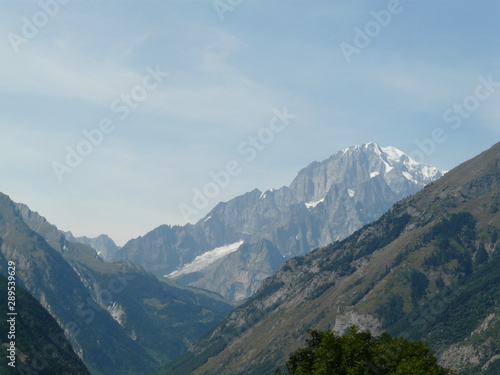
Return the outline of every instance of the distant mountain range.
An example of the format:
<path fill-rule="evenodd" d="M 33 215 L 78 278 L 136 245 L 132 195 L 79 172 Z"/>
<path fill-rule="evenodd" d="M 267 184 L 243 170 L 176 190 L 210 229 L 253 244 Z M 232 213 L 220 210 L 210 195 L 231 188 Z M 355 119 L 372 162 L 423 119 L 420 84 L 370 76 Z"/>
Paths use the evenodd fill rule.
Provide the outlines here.
<path fill-rule="evenodd" d="M 406 154 L 393 147 L 381 147 L 373 142 L 364 145 L 351 147 L 337 153 L 322 162 L 315 162 L 301 170 L 289 186 L 262 192 L 257 189 L 229 201 L 220 203 L 195 225 L 175 226 L 162 225 L 143 236 L 129 241 L 109 259 L 116 261 L 129 260 L 158 275 L 166 275 L 180 283 L 214 291 L 231 300 L 242 300 L 254 294 L 264 279 L 272 275 L 285 259 L 306 254 L 313 249 L 344 238 L 363 226 L 377 219 L 394 203 L 416 192 L 443 175 L 437 168 L 415 162 Z"/>
<path fill-rule="evenodd" d="M 356 231 L 346 238 L 313 251 L 307 255 L 287 260 L 275 275 L 265 280 L 257 293 L 228 315 L 220 325 L 193 346 L 188 354 L 166 368 L 161 374 L 179 375 L 270 375 L 286 361 L 290 352 L 303 345 L 309 329 L 331 329 L 341 332 L 349 325 L 356 324 L 377 334 L 386 330 L 395 335 L 417 340 L 425 340 L 438 355 L 441 364 L 454 369 L 460 374 L 483 374 L 492 375 L 500 373 L 500 225 L 500 142 L 490 149 L 456 168 L 415 194 L 397 203 L 378 220 Z M 301 188 L 305 200 L 322 200 L 317 184 L 301 184 L 315 189 Z M 363 189 L 343 181 L 342 186 L 355 192 L 352 199 Z M 319 176 L 313 170 L 326 170 L 317 164 L 304 175 Z M 380 172 L 366 168 L 361 174 Z M 345 154 L 364 151 L 350 148 Z M 350 196 L 348 192 L 342 196 L 345 202 Z M 369 145 L 362 148 L 379 149 Z M 342 158 L 342 153 L 332 159 Z M 378 175 L 379 180 L 387 177 Z M 323 192 L 332 190 L 324 187 Z"/>
<path fill-rule="evenodd" d="M 104 234 L 94 238 L 89 238 L 85 236 L 77 237 L 73 236 L 72 232 L 68 231 L 63 233 L 66 239 L 66 240 L 83 244 L 88 245 L 95 249 L 98 255 L 104 260 L 108 260 L 118 252 L 120 248 L 110 237 Z"/>

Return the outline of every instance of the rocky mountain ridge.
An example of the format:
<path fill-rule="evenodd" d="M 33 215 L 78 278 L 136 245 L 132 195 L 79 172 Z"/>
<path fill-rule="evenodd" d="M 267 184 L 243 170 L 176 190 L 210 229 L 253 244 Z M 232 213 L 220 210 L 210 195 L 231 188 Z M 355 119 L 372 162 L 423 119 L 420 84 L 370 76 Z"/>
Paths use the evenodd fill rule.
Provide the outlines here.
<path fill-rule="evenodd" d="M 362 226 L 377 219 L 395 202 L 416 192 L 443 174 L 434 167 L 417 163 L 407 155 L 393 147 L 381 147 L 373 142 L 360 146 L 355 146 L 336 153 L 323 162 L 315 162 L 301 170 L 290 185 L 277 189 L 270 189 L 263 192 L 257 189 L 225 202 L 220 203 L 196 224 L 181 226 L 161 226 L 143 236 L 128 242 L 112 259 L 117 260 L 128 259 L 159 275 L 174 277 L 180 273 L 184 275 L 177 280 L 183 283 L 215 291 L 230 299 L 243 299 L 252 295 L 260 284 L 256 281 L 272 275 L 276 270 L 276 259 L 283 261 L 291 257 L 305 254 L 313 249 L 344 238 Z M 244 241 L 248 246 L 253 246 L 263 240 L 269 241 L 282 257 L 275 253 L 270 257 L 254 257 L 253 263 L 246 264 L 236 259 L 246 257 L 237 250 L 229 256 L 218 259 L 217 264 L 198 271 L 187 278 L 184 268 L 198 257 L 217 248 Z M 254 248 L 258 251 L 262 248 L 258 245 Z M 246 247 L 240 252 L 248 252 Z"/>

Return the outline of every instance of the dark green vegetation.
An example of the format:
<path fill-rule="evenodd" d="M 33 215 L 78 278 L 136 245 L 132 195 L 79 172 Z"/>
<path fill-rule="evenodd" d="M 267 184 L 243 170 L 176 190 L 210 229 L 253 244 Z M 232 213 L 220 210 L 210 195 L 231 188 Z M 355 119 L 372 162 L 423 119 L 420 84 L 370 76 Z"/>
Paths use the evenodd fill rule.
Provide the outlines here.
<path fill-rule="evenodd" d="M 32 296 L 20 287 L 16 288 L 16 310 L 18 314 L 15 318 L 16 322 L 15 329 L 15 337 L 11 337 L 15 344 L 16 357 L 15 368 L 8 365 L 7 351 L 11 341 L 7 335 L 10 327 L 7 321 L 7 279 L 0 274 L 0 294 L 2 302 L 0 306 L 0 333 L 0 345 L 2 353 L 0 363 L 0 373 L 4 375 L 13 374 L 66 375 L 91 375 L 73 350 L 56 321 Z"/>
<path fill-rule="evenodd" d="M 286 363 L 286 371 L 278 369 L 275 375 L 409 375 L 451 375 L 455 373 L 438 365 L 435 356 L 423 342 L 412 342 L 402 338 L 395 338 L 386 333 L 378 337 L 374 337 L 369 331 L 361 332 L 357 326 L 350 326 L 345 334 L 339 335 L 332 331 L 323 331 L 313 330 L 309 331 L 310 336 L 307 340 L 307 346 L 293 352 Z"/>
<path fill-rule="evenodd" d="M 6 195 L 0 194 L 0 273 L 7 275 L 7 261 L 15 261 L 18 285 L 28 290 L 57 320 L 62 327 L 75 352 L 79 354 L 92 374 L 101 375 L 129 375 L 149 374 L 185 352 L 190 344 L 215 325 L 233 308 L 218 295 L 195 289 L 179 287 L 169 281 L 162 281 L 130 262 L 104 263 L 90 246 L 65 241 L 62 233 L 40 216 L 22 205 L 15 204 Z"/>
<path fill-rule="evenodd" d="M 390 332 L 412 339 L 424 339 L 432 344 L 432 348 L 436 349 L 457 343 L 468 345 L 471 344 L 477 347 L 486 346 L 491 357 L 500 353 L 500 323 L 497 318 L 500 312 L 498 304 L 500 297 L 500 256 L 497 252 L 489 263 L 482 266 L 473 274 L 462 279 L 451 288 L 445 288 L 427 303 L 419 307 L 415 315 L 406 316 L 397 324 L 389 327 Z M 477 366 L 465 365 L 461 371 L 462 374 L 479 374 L 494 375 L 499 373 L 500 363 L 496 361 L 486 369 L 478 369 Z M 470 322 L 485 322 L 489 322 L 483 329 L 470 337 Z"/>
<path fill-rule="evenodd" d="M 187 375 L 269 375 L 286 362 L 290 353 L 302 346 L 309 329 L 342 331 L 354 323 L 377 334 L 387 330 L 391 335 L 427 342 L 436 355 L 440 364 L 461 374 L 497 374 L 500 366 L 500 316 L 498 266 L 500 213 L 500 142 L 480 155 L 459 166 L 418 193 L 399 202 L 377 221 L 362 228 L 344 240 L 316 250 L 305 256 L 288 260 L 273 277 L 266 280 L 259 291 L 244 304 L 228 315 L 220 325 L 196 344 L 189 353 L 164 370 L 164 374 Z"/>

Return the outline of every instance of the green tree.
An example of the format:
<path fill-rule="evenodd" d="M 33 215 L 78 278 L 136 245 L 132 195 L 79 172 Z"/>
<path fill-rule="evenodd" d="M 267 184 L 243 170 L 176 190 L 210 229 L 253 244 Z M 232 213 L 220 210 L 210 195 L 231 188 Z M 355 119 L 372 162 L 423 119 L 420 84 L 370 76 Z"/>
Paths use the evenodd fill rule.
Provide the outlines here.
<path fill-rule="evenodd" d="M 351 326 L 344 335 L 338 335 L 332 331 L 321 331 L 313 330 L 309 331 L 311 337 L 307 339 L 307 346 L 293 352 L 286 363 L 287 371 L 277 370 L 276 375 L 405 375 L 451 375 L 455 373 L 438 365 L 435 356 L 424 342 L 412 342 L 402 338 L 395 338 L 386 333 L 378 337 L 373 337 L 369 331 L 360 331 L 357 326 Z"/>

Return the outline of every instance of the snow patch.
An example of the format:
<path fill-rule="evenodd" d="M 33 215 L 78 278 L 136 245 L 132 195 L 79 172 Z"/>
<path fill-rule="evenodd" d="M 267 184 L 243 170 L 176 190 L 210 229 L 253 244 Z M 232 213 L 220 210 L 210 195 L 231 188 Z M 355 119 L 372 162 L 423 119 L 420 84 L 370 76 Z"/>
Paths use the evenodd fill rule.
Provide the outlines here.
<path fill-rule="evenodd" d="M 312 208 L 316 207 L 319 203 L 323 202 L 325 198 L 324 198 L 318 201 L 312 202 L 310 202 L 304 203 L 307 208 Z"/>
<path fill-rule="evenodd" d="M 413 176 L 409 173 L 405 171 L 402 172 L 402 173 L 404 177 L 410 181 L 415 183 L 418 184 L 418 181 L 413 178 Z"/>
<path fill-rule="evenodd" d="M 387 155 L 389 159 L 396 162 L 400 162 L 406 155 L 406 154 L 394 147 L 390 146 L 386 147 L 381 147 L 381 150 Z"/>
<path fill-rule="evenodd" d="M 215 248 L 200 255 L 195 258 L 192 262 L 185 265 L 180 269 L 173 272 L 164 276 L 172 278 L 185 274 L 187 274 L 199 271 L 205 268 L 220 259 L 236 251 L 242 245 L 244 241 L 242 240 L 231 244 Z"/>
<path fill-rule="evenodd" d="M 276 189 L 272 188 L 267 190 L 263 192 L 262 192 L 259 198 L 260 199 L 265 199 L 267 196 L 267 194 L 265 193 L 270 192 L 270 193 L 274 192 L 274 190 Z"/>
<path fill-rule="evenodd" d="M 208 220 L 212 218 L 211 214 L 210 216 L 209 216 L 202 222 L 207 222 Z"/>
<path fill-rule="evenodd" d="M 393 167 L 386 162 L 386 161 L 382 159 L 383 164 L 384 162 L 385 168 L 385 173 L 387 173 L 391 171 L 391 170 L 395 168 Z"/>
<path fill-rule="evenodd" d="M 350 189 L 348 189 L 348 193 L 350 197 L 354 197 L 355 193 L 356 192 Z"/>
<path fill-rule="evenodd" d="M 371 173 L 370 174 L 370 178 L 373 178 L 379 175 L 381 173 L 377 172 L 373 172 Z"/>
<path fill-rule="evenodd" d="M 436 168 L 431 166 L 425 165 L 421 165 L 420 167 L 420 171 L 423 177 L 429 180 L 433 180 L 439 172 L 440 171 Z"/>

